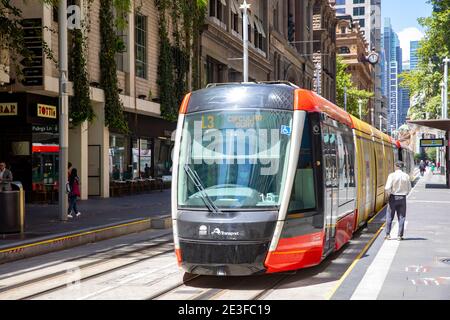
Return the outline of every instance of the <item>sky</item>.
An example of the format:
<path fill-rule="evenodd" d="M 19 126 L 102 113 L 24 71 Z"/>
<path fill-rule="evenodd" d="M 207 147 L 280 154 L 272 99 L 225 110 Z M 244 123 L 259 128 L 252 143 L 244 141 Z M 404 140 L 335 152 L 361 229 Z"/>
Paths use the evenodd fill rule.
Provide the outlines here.
<path fill-rule="evenodd" d="M 420 17 L 426 17 L 431 16 L 432 10 L 432 6 L 425 0 L 382 0 L 382 23 L 384 23 L 384 17 L 391 17 L 391 23 L 395 32 L 399 35 L 401 46 L 403 50 L 403 61 L 408 61 L 410 58 L 410 41 L 420 40 L 424 34 L 424 29 L 419 24 L 417 20 Z"/>

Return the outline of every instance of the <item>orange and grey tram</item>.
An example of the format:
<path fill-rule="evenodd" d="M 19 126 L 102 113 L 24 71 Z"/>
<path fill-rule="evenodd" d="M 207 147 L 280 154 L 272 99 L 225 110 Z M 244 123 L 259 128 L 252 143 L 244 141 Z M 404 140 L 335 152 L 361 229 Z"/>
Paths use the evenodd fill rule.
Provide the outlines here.
<path fill-rule="evenodd" d="M 330 253 L 338 250 L 351 239 L 353 234 L 386 204 L 384 185 L 388 174 L 393 172 L 396 159 L 407 163 L 408 170 L 412 170 L 412 153 L 385 134 L 356 118 L 313 92 L 285 83 L 217 84 L 188 94 L 182 104 L 178 121 L 173 159 L 172 212 L 175 248 L 178 262 L 187 272 L 196 274 L 233 276 L 282 272 L 319 265 Z"/>

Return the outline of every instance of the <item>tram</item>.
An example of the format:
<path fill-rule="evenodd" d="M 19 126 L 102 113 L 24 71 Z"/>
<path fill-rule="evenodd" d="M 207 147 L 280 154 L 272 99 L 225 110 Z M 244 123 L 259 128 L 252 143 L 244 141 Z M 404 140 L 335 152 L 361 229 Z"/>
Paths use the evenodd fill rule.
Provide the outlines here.
<path fill-rule="evenodd" d="M 363 225 L 387 203 L 384 187 L 388 174 L 393 172 L 395 160 L 404 160 L 409 171 L 413 168 L 411 152 L 387 135 L 354 117 L 317 94 L 288 83 L 272 83 L 246 83 L 211 85 L 206 88 L 186 95 L 181 105 L 175 140 L 172 189 L 172 217 L 175 248 L 178 263 L 189 273 L 206 275 L 235 276 L 284 272 L 318 265 L 330 254 L 342 248 Z"/>

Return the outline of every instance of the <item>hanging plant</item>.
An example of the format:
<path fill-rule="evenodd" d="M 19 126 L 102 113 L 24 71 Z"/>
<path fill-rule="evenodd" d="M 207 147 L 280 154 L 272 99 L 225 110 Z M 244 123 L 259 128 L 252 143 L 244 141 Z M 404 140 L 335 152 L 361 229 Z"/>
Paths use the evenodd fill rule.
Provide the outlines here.
<path fill-rule="evenodd" d="M 158 70 L 158 84 L 160 89 L 161 111 L 161 115 L 168 120 L 176 120 L 179 106 L 185 94 L 192 88 L 196 89 L 200 88 L 200 38 L 203 28 L 207 5 L 207 0 L 178 0 L 174 1 L 162 0 L 155 0 L 155 4 L 159 11 L 159 20 L 160 52 Z M 168 31 L 167 11 L 171 8 L 172 38 L 174 43 L 172 45 L 168 36 Z"/>
<path fill-rule="evenodd" d="M 87 72 L 85 52 L 85 45 L 86 41 L 82 30 L 76 29 L 72 33 L 73 44 L 71 58 L 69 74 L 70 79 L 73 81 L 73 96 L 69 97 L 69 116 L 71 119 L 71 126 L 76 127 L 85 121 L 91 122 L 95 117 L 90 98 L 90 93 L 89 82 Z"/>
<path fill-rule="evenodd" d="M 127 120 L 124 113 L 124 108 L 119 96 L 115 55 L 118 51 L 118 37 L 116 36 L 113 10 L 113 4 L 118 3 L 123 4 L 123 1 L 111 0 L 100 0 L 100 22 L 101 44 L 100 60 L 101 76 L 101 87 L 104 91 L 105 101 L 105 123 L 108 128 L 113 128 L 123 133 L 129 133 Z"/>
<path fill-rule="evenodd" d="M 166 14 L 166 10 L 169 4 L 168 1 L 160 0 L 155 0 L 155 4 L 159 10 L 159 26 L 160 48 L 158 71 L 158 78 L 157 82 L 160 89 L 160 100 L 161 116 L 166 119 L 172 121 L 176 120 L 177 99 L 174 95 L 174 77 L 172 53 L 172 48 L 168 36 Z"/>

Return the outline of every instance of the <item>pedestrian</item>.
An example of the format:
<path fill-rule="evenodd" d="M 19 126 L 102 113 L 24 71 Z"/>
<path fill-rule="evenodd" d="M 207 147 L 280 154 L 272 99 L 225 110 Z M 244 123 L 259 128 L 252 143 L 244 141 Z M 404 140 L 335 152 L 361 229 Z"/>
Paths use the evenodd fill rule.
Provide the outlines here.
<path fill-rule="evenodd" d="M 403 240 L 406 215 L 406 204 L 407 196 L 411 190 L 411 183 L 409 175 L 402 171 L 403 166 L 404 166 L 402 162 L 397 162 L 395 166 L 396 167 L 396 171 L 388 176 L 385 188 L 386 191 L 389 196 L 389 202 L 386 215 L 386 240 L 390 240 L 391 227 L 395 214 L 397 215 L 399 225 L 398 236 L 399 241 Z"/>
<path fill-rule="evenodd" d="M 68 197 L 69 199 L 68 218 L 73 218 L 72 211 L 73 211 L 76 217 L 78 217 L 82 214 L 78 211 L 77 204 L 77 200 L 80 195 L 79 182 L 79 178 L 77 174 L 77 169 L 73 168 L 70 175 L 69 180 L 69 187 L 70 189 Z"/>
<path fill-rule="evenodd" d="M 426 170 L 426 165 L 424 161 L 422 159 L 419 165 L 420 173 L 422 177 L 423 177 Z"/>
<path fill-rule="evenodd" d="M 435 164 L 433 161 L 431 164 L 431 169 L 433 176 L 434 174 L 435 170 L 436 166 L 435 168 Z"/>
<path fill-rule="evenodd" d="M 12 172 L 8 169 L 6 168 L 6 164 L 3 160 L 1 163 L 0 161 L 0 191 L 11 191 L 11 187 L 10 182 L 14 181 L 13 180 L 13 177 Z"/>

